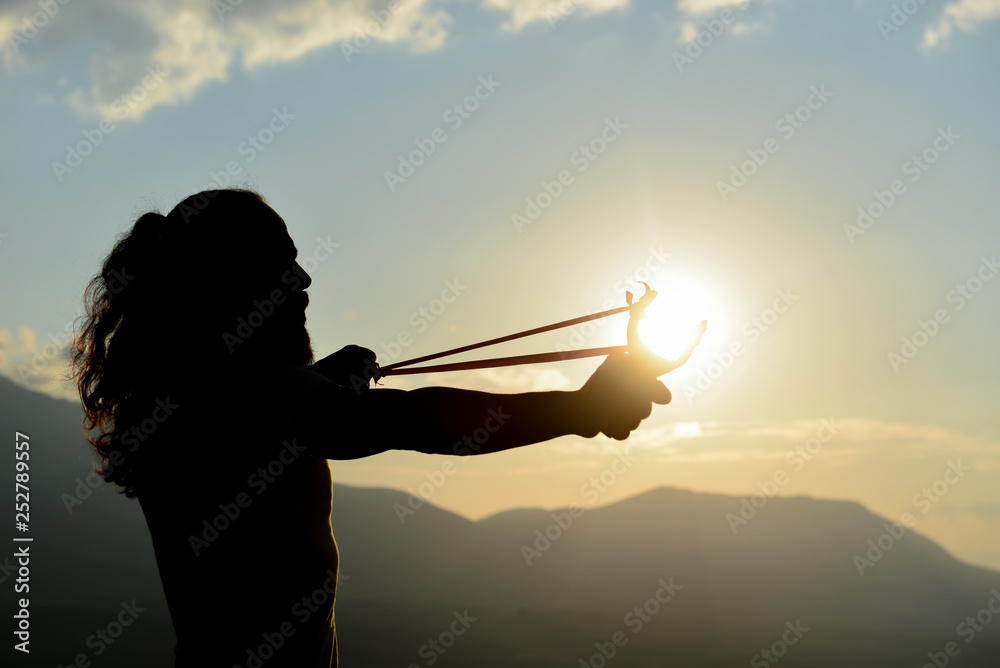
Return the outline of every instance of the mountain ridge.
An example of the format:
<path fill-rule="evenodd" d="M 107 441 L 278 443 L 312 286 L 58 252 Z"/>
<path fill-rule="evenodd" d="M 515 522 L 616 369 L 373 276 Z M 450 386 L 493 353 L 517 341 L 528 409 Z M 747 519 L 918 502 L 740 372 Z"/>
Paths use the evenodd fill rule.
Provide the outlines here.
<path fill-rule="evenodd" d="M 390 487 L 369 488 L 335 483 L 331 521 L 340 549 L 344 583 L 337 596 L 338 628 L 345 633 L 344 665 L 407 666 L 427 637 L 437 637 L 453 610 L 481 616 L 460 650 L 450 654 L 441 665 L 484 666 L 514 665 L 531 656 L 533 666 L 572 666 L 625 626 L 628 613 L 649 604 L 659 612 L 646 624 L 656 632 L 629 638 L 629 654 L 614 658 L 619 666 L 661 665 L 664 655 L 677 658 L 671 665 L 723 666 L 741 664 L 797 620 L 812 630 L 782 665 L 922 666 L 928 654 L 956 639 L 956 625 L 983 608 L 1000 586 L 1000 572 L 963 562 L 917 531 L 907 529 L 898 537 L 885 534 L 894 522 L 851 500 L 825 499 L 804 495 L 772 497 L 734 532 L 726 514 L 739 513 L 742 497 L 666 486 L 654 487 L 631 497 L 570 513 L 570 508 L 514 508 L 474 521 Z M 75 655 L 89 634 L 115 616 L 123 601 L 136 600 L 148 613 L 102 660 L 102 666 L 135 665 L 136 651 L 166 656 L 143 665 L 168 667 L 172 630 L 141 508 L 90 476 L 95 456 L 83 436 L 79 406 L 7 383 L 0 383 L 0 431 L 30 433 L 33 532 L 40 550 L 32 557 L 32 607 L 37 637 L 47 639 L 35 658 L 58 663 Z M 1000 624 L 986 627 L 963 653 L 964 666 L 992 666 L 1000 649 Z M 882 554 L 860 573 L 854 557 L 869 557 L 870 540 Z M 654 600 L 667 587 L 677 587 L 668 605 Z M 3 472 L 12 476 L 14 458 L 8 458 Z"/>

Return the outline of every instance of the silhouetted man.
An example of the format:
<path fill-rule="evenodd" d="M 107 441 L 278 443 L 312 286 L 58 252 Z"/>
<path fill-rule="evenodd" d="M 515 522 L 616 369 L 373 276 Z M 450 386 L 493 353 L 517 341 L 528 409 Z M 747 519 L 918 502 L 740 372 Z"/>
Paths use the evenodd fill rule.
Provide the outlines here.
<path fill-rule="evenodd" d="M 373 352 L 353 346 L 314 364 L 305 316 L 310 278 L 295 259 L 297 251 L 282 219 L 253 191 L 207 191 L 181 201 L 167 216 L 147 212 L 118 241 L 86 293 L 87 313 L 78 338 L 75 365 L 78 384 L 105 479 L 141 502 L 177 638 L 176 666 L 335 666 L 337 654 L 333 612 L 339 554 L 331 528 L 332 486 L 328 460 L 353 459 L 397 448 L 435 454 L 486 454 L 570 434 L 624 439 L 650 412 L 652 403 L 666 404 L 671 396 L 650 367 L 633 355 L 608 359 L 579 391 L 503 395 L 439 387 L 408 391 L 351 387 L 372 368 Z M 508 417 L 478 450 L 454 447 L 499 412 Z"/>

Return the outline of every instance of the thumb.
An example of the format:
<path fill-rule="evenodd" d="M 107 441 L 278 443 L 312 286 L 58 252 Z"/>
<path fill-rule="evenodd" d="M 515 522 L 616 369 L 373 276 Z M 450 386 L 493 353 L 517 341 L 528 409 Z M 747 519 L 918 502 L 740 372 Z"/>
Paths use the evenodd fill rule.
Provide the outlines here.
<path fill-rule="evenodd" d="M 668 388 L 660 381 L 654 381 L 651 397 L 652 401 L 657 404 L 662 405 L 668 404 L 672 400 L 672 395 Z"/>

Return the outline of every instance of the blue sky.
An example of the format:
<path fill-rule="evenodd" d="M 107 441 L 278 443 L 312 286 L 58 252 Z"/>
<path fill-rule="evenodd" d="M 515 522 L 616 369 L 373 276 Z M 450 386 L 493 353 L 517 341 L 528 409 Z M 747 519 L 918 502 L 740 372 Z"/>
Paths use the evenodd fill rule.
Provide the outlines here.
<path fill-rule="evenodd" d="M 808 442 L 830 418 L 844 426 L 780 492 L 855 499 L 888 516 L 914 509 L 914 498 L 958 457 L 973 470 L 930 509 L 917 528 L 965 558 L 1000 568 L 1000 496 L 992 482 L 997 473 L 998 313 L 996 179 L 1000 0 L 835 3 L 815 0 L 638 2 L 627 0 L 402 2 L 347 2 L 137 3 L 101 2 L 0 2 L 3 215 L 0 219 L 0 373 L 57 396 L 67 396 L 58 346 L 79 310 L 83 288 L 114 240 L 140 214 L 226 180 L 258 189 L 284 218 L 313 277 L 308 325 L 320 355 L 352 342 L 373 348 L 383 364 L 618 305 L 638 279 L 698 294 L 710 315 L 709 336 L 688 365 L 664 378 L 676 397 L 627 442 L 644 462 L 601 495 L 602 504 L 661 483 L 743 495 L 791 464 L 786 454 Z M 617 450 L 609 441 L 561 439 L 542 446 L 466 461 L 431 500 L 472 517 L 519 505 L 565 506 Z M 394 388 L 443 383 L 507 392 L 578 387 L 596 361 L 388 381 Z M 404 452 L 335 466 L 338 481 L 415 489 L 440 462 Z M 592 332 L 563 333 L 513 345 L 497 354 L 624 343 L 624 321 L 613 321 Z"/>

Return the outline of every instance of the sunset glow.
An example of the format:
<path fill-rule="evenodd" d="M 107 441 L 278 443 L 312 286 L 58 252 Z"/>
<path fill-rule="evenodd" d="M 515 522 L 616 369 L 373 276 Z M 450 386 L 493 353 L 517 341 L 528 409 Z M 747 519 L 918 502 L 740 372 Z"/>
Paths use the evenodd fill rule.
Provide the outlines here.
<path fill-rule="evenodd" d="M 642 341 L 661 357 L 671 360 L 675 360 L 682 356 L 696 339 L 701 321 L 709 321 L 709 327 L 702 339 L 702 346 L 707 343 L 712 329 L 713 315 L 707 301 L 697 293 L 688 289 L 671 285 L 656 289 L 659 295 L 648 308 L 644 319 L 640 321 L 639 330 Z"/>

